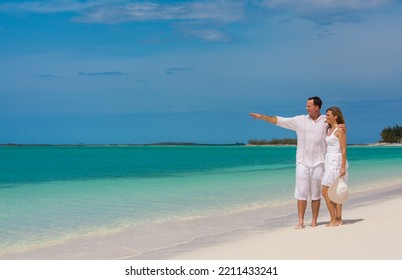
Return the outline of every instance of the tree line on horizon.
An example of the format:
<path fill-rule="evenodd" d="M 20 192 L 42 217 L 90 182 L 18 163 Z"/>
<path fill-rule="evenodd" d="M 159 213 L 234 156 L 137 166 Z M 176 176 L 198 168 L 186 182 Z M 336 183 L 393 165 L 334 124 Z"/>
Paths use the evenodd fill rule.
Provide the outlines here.
<path fill-rule="evenodd" d="M 402 126 L 396 125 L 393 127 L 391 127 L 389 126 L 383 129 L 380 135 L 381 135 L 382 138 L 382 142 L 391 143 L 402 143 Z"/>
<path fill-rule="evenodd" d="M 250 145 L 296 145 L 297 143 L 297 139 L 288 138 L 284 138 L 282 139 L 274 139 L 270 140 L 262 139 L 264 140 L 253 139 L 249 140 L 248 143 Z"/>

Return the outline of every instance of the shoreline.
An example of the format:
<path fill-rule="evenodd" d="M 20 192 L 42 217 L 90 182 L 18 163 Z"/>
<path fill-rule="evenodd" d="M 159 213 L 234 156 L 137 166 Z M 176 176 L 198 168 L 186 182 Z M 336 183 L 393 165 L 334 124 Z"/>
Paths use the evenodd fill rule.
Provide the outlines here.
<path fill-rule="evenodd" d="M 394 241 L 389 248 L 399 247 L 399 253 L 392 257 L 402 258 L 402 244 L 399 237 L 402 232 L 402 223 L 390 226 L 392 213 L 382 213 L 389 208 L 394 208 L 393 213 L 400 213 L 402 209 L 402 181 L 398 181 L 397 185 L 363 191 L 351 192 L 349 201 L 344 205 L 344 214 L 345 224 L 335 229 L 329 229 L 324 226 L 328 220 L 327 208 L 322 200 L 318 227 L 313 229 L 307 226 L 301 232 L 294 230 L 294 223 L 298 220 L 294 202 L 275 208 L 265 207 L 254 209 L 245 210 L 234 213 L 167 223 L 145 225 L 140 228 L 128 229 L 119 232 L 103 235 L 82 237 L 58 244 L 17 253 L 12 253 L 0 255 L 0 259 L 25 259 L 60 260 L 65 259 L 74 260 L 107 260 L 120 259 L 125 260 L 198 259 L 267 259 L 280 259 L 285 257 L 279 254 L 275 255 L 261 254 L 258 248 L 265 248 L 264 252 L 272 251 L 272 246 L 277 246 L 277 251 L 288 251 L 287 247 L 292 244 L 280 237 L 287 236 L 291 239 L 299 240 L 303 243 L 309 244 L 313 237 L 325 243 L 325 237 L 330 236 L 337 240 L 335 232 L 339 232 L 346 240 L 362 233 L 369 234 L 370 240 L 376 240 L 377 235 L 385 239 Z M 315 255 L 292 255 L 295 259 L 329 258 L 325 255 L 313 254 Z M 366 214 L 376 212 L 382 215 L 386 221 L 382 225 L 378 218 Z M 386 237 L 396 232 L 399 239 L 396 240 Z M 367 252 L 359 258 L 375 258 Z M 307 225 L 311 216 L 309 208 L 306 213 Z M 383 228 L 386 232 L 379 232 L 375 227 Z M 349 244 L 354 251 L 362 251 Z M 236 248 L 238 253 L 232 252 L 230 248 Z M 153 248 L 145 246 L 152 243 Z M 334 255 L 342 259 L 342 255 Z M 309 248 L 299 248 L 303 251 Z M 276 210 L 278 213 L 269 213 Z M 246 249 L 241 246 L 254 249 Z M 245 252 L 251 252 L 248 256 Z M 384 254 L 379 258 L 385 258 Z"/>
<path fill-rule="evenodd" d="M 163 142 L 159 143 L 137 143 L 139 144 L 131 143 L 117 143 L 99 144 L 93 143 L 89 144 L 85 143 L 70 144 L 66 143 L 58 144 L 52 144 L 42 143 L 36 144 L 34 143 L 30 144 L 8 143 L 1 143 L 0 147 L 154 147 L 152 146 L 161 147 L 177 147 L 181 146 L 185 147 L 200 146 L 231 146 L 242 147 L 240 146 L 249 147 L 258 147 L 271 146 L 276 147 L 287 146 L 296 147 L 296 144 L 257 144 L 235 143 L 225 143 L 221 144 L 215 143 L 203 143 L 173 142 Z M 356 144 L 347 144 L 347 146 L 376 147 L 383 146 L 398 147 L 402 147 L 402 143 L 360 143 Z"/>

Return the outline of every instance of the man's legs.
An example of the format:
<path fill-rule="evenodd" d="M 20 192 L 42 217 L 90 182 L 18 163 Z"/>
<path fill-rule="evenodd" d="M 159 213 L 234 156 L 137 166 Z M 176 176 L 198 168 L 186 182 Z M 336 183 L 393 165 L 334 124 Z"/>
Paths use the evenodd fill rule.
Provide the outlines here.
<path fill-rule="evenodd" d="M 307 201 L 309 196 L 310 190 L 310 173 L 309 168 L 301 164 L 297 163 L 296 166 L 296 176 L 295 197 L 297 200 L 298 219 L 298 223 L 295 229 L 303 229 L 305 225 L 304 224 L 304 218 L 307 206 Z"/>
<path fill-rule="evenodd" d="M 312 220 L 311 224 L 312 228 L 317 226 L 317 221 L 319 214 L 320 207 L 322 194 L 322 177 L 324 173 L 324 164 L 320 164 L 316 166 L 311 168 L 310 179 L 311 196 L 312 200 L 311 204 L 312 210 Z"/>
<path fill-rule="evenodd" d="M 321 200 L 322 190 L 321 180 L 324 173 L 324 164 L 320 164 L 316 166 L 312 167 L 308 167 L 301 164 L 296 164 L 296 181 L 295 198 L 299 201 L 297 202 L 298 212 L 298 224 L 296 227 L 296 229 L 304 228 L 304 218 L 307 205 L 307 201 L 309 196 L 311 196 L 312 218 L 311 226 L 313 227 L 317 226 L 317 222 L 318 218 Z"/>
<path fill-rule="evenodd" d="M 297 200 L 298 214 L 298 223 L 296 227 L 296 229 L 300 229 L 304 228 L 304 219 L 305 213 L 307 206 L 307 201 L 305 200 Z M 316 227 L 319 214 L 320 204 L 321 200 L 313 200 L 311 201 L 312 213 L 312 220 L 311 225 L 312 227 Z"/>
<path fill-rule="evenodd" d="M 311 204 L 312 208 L 312 220 L 311 225 L 312 227 L 316 227 L 317 225 L 317 221 L 319 214 L 320 204 L 321 200 L 320 199 L 318 200 L 312 200 Z"/>
<path fill-rule="evenodd" d="M 304 218 L 307 205 L 307 201 L 305 200 L 297 200 L 298 216 L 298 223 L 295 229 L 303 229 L 304 227 Z"/>

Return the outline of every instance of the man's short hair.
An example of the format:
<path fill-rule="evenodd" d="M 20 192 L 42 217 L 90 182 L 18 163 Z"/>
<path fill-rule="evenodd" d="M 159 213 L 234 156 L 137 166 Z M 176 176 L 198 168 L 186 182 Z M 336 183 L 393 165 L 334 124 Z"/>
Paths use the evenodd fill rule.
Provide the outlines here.
<path fill-rule="evenodd" d="M 322 101 L 319 97 L 315 96 L 313 97 L 308 98 L 308 100 L 313 100 L 314 105 L 318 106 L 320 110 L 322 106 Z"/>

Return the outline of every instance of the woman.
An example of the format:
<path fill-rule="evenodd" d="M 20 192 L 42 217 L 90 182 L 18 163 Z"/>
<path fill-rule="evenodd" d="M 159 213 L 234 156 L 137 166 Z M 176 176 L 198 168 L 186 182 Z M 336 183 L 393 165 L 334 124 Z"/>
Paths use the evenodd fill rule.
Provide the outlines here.
<path fill-rule="evenodd" d="M 326 226 L 337 226 L 343 224 L 342 219 L 342 204 L 337 204 L 329 199 L 328 192 L 329 186 L 333 183 L 338 176 L 341 176 L 343 180 L 347 183 L 348 177 L 347 170 L 348 166 L 346 154 L 346 133 L 345 129 L 338 129 L 339 124 L 346 124 L 341 110 L 337 107 L 330 107 L 326 112 L 326 121 L 328 125 L 327 135 L 325 139 L 327 146 L 327 150 L 325 158 L 325 172 L 322 181 L 323 186 L 322 193 L 327 205 L 329 211 L 331 222 Z"/>

